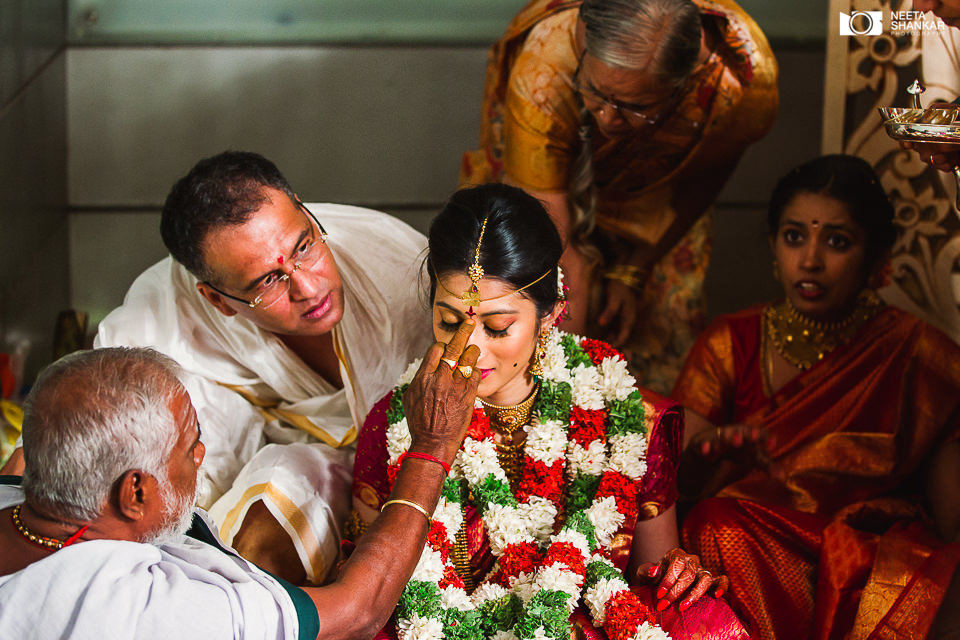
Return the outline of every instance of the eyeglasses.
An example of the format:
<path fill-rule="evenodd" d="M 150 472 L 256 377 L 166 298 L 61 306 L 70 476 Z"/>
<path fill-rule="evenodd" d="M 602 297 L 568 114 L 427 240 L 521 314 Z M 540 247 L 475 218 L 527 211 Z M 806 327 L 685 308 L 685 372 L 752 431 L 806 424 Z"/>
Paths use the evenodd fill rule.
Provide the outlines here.
<path fill-rule="evenodd" d="M 626 120 L 634 124 L 644 124 L 652 126 L 656 126 L 660 124 L 668 112 L 672 110 L 682 93 L 682 87 L 677 88 L 671 95 L 661 102 L 663 106 L 654 115 L 648 115 L 649 105 L 641 105 L 634 103 L 625 102 L 609 97 L 592 87 L 589 82 L 582 81 L 581 76 L 584 52 L 581 56 L 573 76 L 573 87 L 580 94 L 585 106 L 590 110 L 601 109 L 608 107 Z"/>
<path fill-rule="evenodd" d="M 299 210 L 312 221 L 311 232 L 313 237 L 313 225 L 319 230 L 320 238 L 312 237 L 303 240 L 294 253 L 290 270 L 278 273 L 274 271 L 258 281 L 255 288 L 257 295 L 252 301 L 229 294 L 208 282 L 203 282 L 212 289 L 225 297 L 245 304 L 252 308 L 267 309 L 286 296 L 290 288 L 290 280 L 292 273 L 304 269 L 309 270 L 318 263 L 323 254 L 321 245 L 325 243 L 324 238 L 327 234 L 322 226 L 309 209 L 302 202 L 296 200 Z"/>

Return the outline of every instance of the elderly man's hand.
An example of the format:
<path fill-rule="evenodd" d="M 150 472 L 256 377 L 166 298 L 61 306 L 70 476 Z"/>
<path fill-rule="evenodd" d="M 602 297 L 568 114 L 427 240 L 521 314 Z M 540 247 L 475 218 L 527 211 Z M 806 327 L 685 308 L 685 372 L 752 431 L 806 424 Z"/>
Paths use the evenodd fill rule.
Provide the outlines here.
<path fill-rule="evenodd" d="M 412 439 L 410 451 L 424 453 L 435 456 L 448 463 L 452 461 L 460 447 L 470 420 L 481 375 L 475 367 L 480 351 L 475 345 L 466 346 L 475 325 L 472 320 L 463 322 L 449 344 L 436 343 L 428 351 L 416 375 L 404 395 L 403 401 L 404 409 Z"/>

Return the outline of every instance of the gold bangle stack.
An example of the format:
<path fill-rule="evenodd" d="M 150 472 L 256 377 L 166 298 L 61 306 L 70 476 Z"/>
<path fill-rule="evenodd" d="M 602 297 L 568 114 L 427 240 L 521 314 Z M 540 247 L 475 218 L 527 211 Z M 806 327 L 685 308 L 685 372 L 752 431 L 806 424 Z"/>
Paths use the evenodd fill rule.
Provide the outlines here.
<path fill-rule="evenodd" d="M 609 279 L 616 280 L 637 291 L 641 292 L 649 274 L 647 269 L 635 265 L 623 264 L 617 264 L 604 273 L 604 278 Z"/>
<path fill-rule="evenodd" d="M 403 499 L 392 499 L 385 502 L 381 507 L 381 513 L 388 506 L 392 504 L 401 504 L 412 508 L 422 513 L 427 520 L 428 526 L 432 526 L 432 517 L 424 507 L 414 502 Z"/>

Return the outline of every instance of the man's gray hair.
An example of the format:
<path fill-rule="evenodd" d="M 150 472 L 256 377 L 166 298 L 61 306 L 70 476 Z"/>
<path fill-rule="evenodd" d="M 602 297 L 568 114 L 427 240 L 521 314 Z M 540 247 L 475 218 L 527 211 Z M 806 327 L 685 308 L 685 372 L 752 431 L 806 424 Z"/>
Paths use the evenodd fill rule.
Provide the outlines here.
<path fill-rule="evenodd" d="M 682 85 L 696 66 L 701 44 L 701 21 L 699 8 L 690 0 L 584 0 L 579 14 L 585 26 L 585 49 L 593 56 L 608 65 L 630 69 L 650 69 L 664 83 L 674 86 Z"/>
<path fill-rule="evenodd" d="M 128 470 L 138 469 L 155 476 L 161 484 L 167 481 L 166 462 L 178 436 L 171 404 L 176 396 L 185 392 L 178 378 L 181 369 L 173 360 L 151 349 L 115 347 L 73 353 L 48 366 L 39 376 L 24 405 L 23 450 L 25 462 L 23 488 L 29 501 L 39 508 L 61 517 L 88 521 L 100 514 L 113 484 Z"/>

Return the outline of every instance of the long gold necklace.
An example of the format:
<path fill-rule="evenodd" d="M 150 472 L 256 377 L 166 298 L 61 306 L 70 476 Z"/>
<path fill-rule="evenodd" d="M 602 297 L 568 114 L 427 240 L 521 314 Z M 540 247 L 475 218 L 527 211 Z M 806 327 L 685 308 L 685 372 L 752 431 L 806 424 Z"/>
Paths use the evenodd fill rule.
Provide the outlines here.
<path fill-rule="evenodd" d="M 872 318 L 883 308 L 884 304 L 872 289 L 867 289 L 859 294 L 855 308 L 845 319 L 831 323 L 813 321 L 800 313 L 788 299 L 776 304 L 768 306 L 764 311 L 764 329 L 778 353 L 790 364 L 802 370 L 807 370 L 841 345 L 845 344 Z"/>
<path fill-rule="evenodd" d="M 497 442 L 497 457 L 506 474 L 511 486 L 516 486 L 522 472 L 523 452 L 524 442 L 513 444 L 512 437 L 514 432 L 529 422 L 533 407 L 538 396 L 541 385 L 537 384 L 529 396 L 519 404 L 511 406 L 500 406 L 480 400 L 490 421 L 490 425 L 505 436 L 504 441 Z"/>

